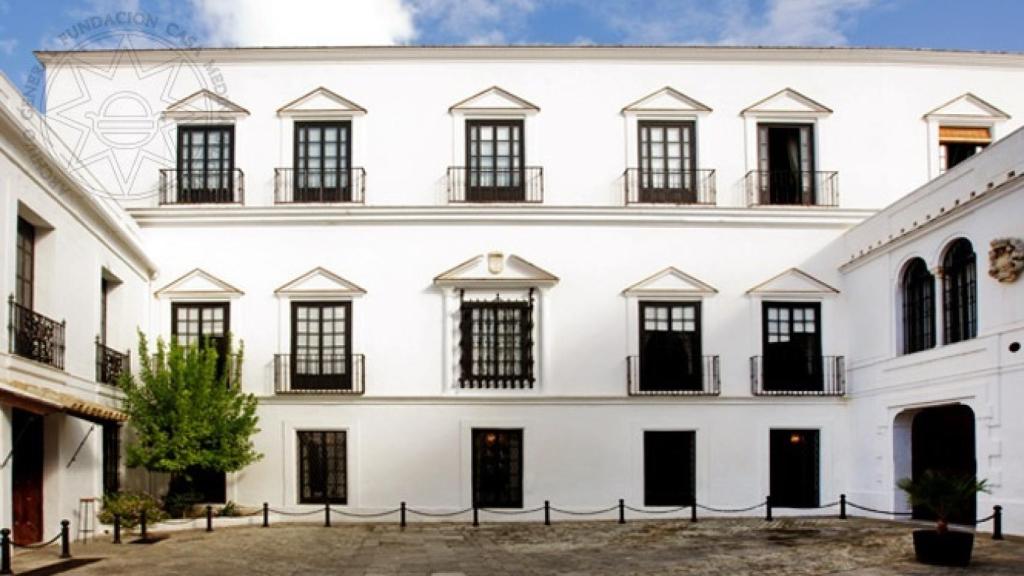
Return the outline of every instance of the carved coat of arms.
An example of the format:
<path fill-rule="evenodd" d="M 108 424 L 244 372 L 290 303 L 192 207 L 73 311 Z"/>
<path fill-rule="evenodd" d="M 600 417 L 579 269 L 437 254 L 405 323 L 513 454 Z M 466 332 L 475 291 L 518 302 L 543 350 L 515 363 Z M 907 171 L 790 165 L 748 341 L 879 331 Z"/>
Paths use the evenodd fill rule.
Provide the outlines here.
<path fill-rule="evenodd" d="M 998 238 L 991 241 L 989 255 L 989 275 L 1000 282 L 1011 283 L 1017 280 L 1024 272 L 1024 240 L 1017 238 Z"/>

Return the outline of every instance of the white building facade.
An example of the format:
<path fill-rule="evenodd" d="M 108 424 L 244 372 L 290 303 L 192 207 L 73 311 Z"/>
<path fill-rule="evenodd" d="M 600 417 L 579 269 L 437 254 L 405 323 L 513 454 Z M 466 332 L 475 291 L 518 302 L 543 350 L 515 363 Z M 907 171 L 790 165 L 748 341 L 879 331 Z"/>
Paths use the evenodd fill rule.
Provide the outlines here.
<path fill-rule="evenodd" d="M 944 430 L 965 413 L 925 410 L 950 405 L 970 406 L 974 474 L 991 480 L 994 492 L 979 499 L 978 511 L 1000 502 L 1010 530 L 1024 530 L 1019 446 L 1005 412 L 1020 404 L 1021 363 L 1022 284 L 988 277 L 987 250 L 995 238 L 1021 238 L 1019 189 L 1014 188 L 1021 138 L 1017 134 L 976 159 L 969 156 L 1015 130 L 1024 111 L 1011 94 L 1024 85 L 1022 56 L 919 51 L 695 48 L 521 48 L 367 48 L 206 50 L 173 68 L 174 51 L 46 53 L 48 124 L 75 151 L 69 170 L 88 189 L 117 197 L 159 269 L 140 281 L 120 330 L 190 340 L 233 334 L 246 343 L 242 386 L 260 398 L 259 462 L 214 484 L 210 498 L 297 508 L 330 502 L 364 511 L 392 509 L 402 500 L 420 509 L 533 508 L 547 500 L 566 509 L 604 509 L 622 498 L 635 506 L 747 507 L 770 496 L 783 513 L 813 513 L 845 493 L 868 506 L 905 509 L 894 480 L 914 474 L 911 432 L 918 412 Z M 904 354 L 902 278 L 909 256 L 920 254 L 933 277 L 931 343 L 913 327 L 915 353 Z M 942 262 L 956 238 L 968 239 L 975 262 L 974 283 L 952 292 L 961 323 L 946 327 Z M 960 470 L 961 462 L 934 461 L 934 467 Z M 93 70 L 113 70 L 89 82 Z"/>

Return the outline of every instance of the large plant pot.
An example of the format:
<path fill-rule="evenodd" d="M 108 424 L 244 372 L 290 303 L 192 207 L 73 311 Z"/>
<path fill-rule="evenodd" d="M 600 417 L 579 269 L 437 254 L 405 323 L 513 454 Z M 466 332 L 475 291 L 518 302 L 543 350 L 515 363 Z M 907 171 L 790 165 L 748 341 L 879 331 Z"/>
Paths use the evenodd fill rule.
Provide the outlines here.
<path fill-rule="evenodd" d="M 944 533 L 940 533 L 934 530 L 914 530 L 913 539 L 916 557 L 919 562 L 933 565 L 966 567 L 970 564 L 974 538 L 973 533 L 951 531 Z"/>

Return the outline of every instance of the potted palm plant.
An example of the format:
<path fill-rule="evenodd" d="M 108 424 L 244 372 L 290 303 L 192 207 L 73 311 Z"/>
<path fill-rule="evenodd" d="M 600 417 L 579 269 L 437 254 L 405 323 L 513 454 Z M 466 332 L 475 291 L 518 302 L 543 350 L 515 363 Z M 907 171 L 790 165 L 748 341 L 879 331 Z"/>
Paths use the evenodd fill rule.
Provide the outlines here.
<path fill-rule="evenodd" d="M 968 509 L 978 493 L 988 492 L 986 479 L 979 481 L 972 476 L 961 476 L 945 474 L 928 469 L 918 479 L 904 478 L 898 482 L 898 487 L 908 494 L 911 505 L 925 508 L 935 516 L 937 522 L 935 530 L 914 530 L 913 537 L 916 559 L 922 563 L 947 566 L 967 566 L 970 562 L 974 538 L 973 533 L 961 531 L 950 531 L 949 526 L 950 517 Z"/>

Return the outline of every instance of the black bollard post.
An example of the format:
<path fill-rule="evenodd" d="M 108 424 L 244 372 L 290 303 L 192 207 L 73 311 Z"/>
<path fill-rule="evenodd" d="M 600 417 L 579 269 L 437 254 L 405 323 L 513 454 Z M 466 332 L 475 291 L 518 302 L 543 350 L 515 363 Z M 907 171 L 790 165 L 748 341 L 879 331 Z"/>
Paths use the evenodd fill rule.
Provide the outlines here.
<path fill-rule="evenodd" d="M 69 521 L 65 519 L 60 521 L 61 527 L 61 533 L 60 537 L 61 543 L 61 551 L 60 558 L 71 558 L 70 549 L 70 538 Z"/>
<path fill-rule="evenodd" d="M 140 515 L 140 536 L 142 540 L 147 540 L 147 517 L 146 510 L 142 508 Z"/>
<path fill-rule="evenodd" d="M 695 501 L 691 506 L 691 512 L 690 521 L 692 522 L 696 522 L 698 521 L 697 514 L 697 506 Z"/>
<path fill-rule="evenodd" d="M 114 527 L 113 544 L 121 544 L 121 519 L 119 514 L 114 514 Z"/>
<path fill-rule="evenodd" d="M 993 508 L 993 531 L 992 540 L 1003 540 L 1002 527 L 1002 505 L 995 505 Z"/>
<path fill-rule="evenodd" d="M 548 500 L 544 500 L 544 526 L 551 526 L 550 519 L 550 504 Z"/>
<path fill-rule="evenodd" d="M 404 529 L 407 525 L 406 518 L 406 502 L 402 501 L 400 505 L 400 527 Z"/>
<path fill-rule="evenodd" d="M 212 506 L 208 505 L 206 507 L 206 532 L 213 532 L 213 521 Z"/>
<path fill-rule="evenodd" d="M 846 495 L 841 493 L 840 498 L 840 519 L 847 520 L 846 501 Z"/>
<path fill-rule="evenodd" d="M 263 522 L 262 527 L 269 527 L 269 506 L 267 502 L 263 502 Z"/>
<path fill-rule="evenodd" d="M 619 499 L 618 506 L 619 515 L 618 524 L 625 524 L 625 512 L 624 499 Z"/>
<path fill-rule="evenodd" d="M 325 503 L 324 512 L 324 527 L 331 527 L 330 507 L 329 503 Z"/>
<path fill-rule="evenodd" d="M 479 527 L 478 513 L 478 509 L 475 505 L 473 508 L 473 521 L 472 525 L 475 527 Z"/>
<path fill-rule="evenodd" d="M 0 573 L 5 575 L 12 574 L 11 567 L 11 548 L 10 529 L 4 528 L 0 530 Z"/>
<path fill-rule="evenodd" d="M 766 498 L 766 514 L 765 521 L 772 521 L 773 519 L 772 512 L 772 508 L 771 497 L 769 494 Z"/>

